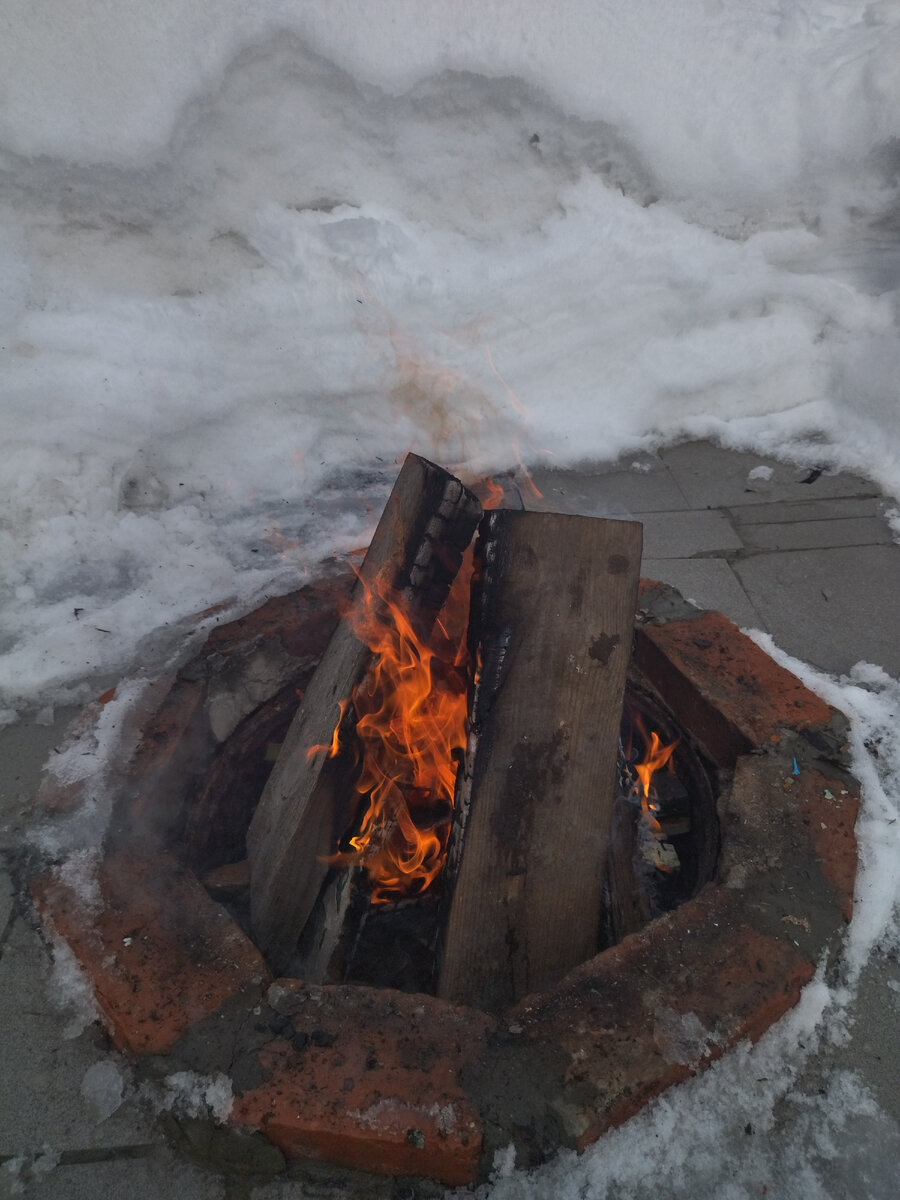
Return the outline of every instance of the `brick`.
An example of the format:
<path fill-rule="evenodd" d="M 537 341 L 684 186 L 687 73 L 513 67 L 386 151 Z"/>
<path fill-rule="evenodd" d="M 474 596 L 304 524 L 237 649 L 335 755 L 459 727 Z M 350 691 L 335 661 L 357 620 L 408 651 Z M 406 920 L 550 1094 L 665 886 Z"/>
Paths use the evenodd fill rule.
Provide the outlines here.
<path fill-rule="evenodd" d="M 278 638 L 287 652 L 296 658 L 317 657 L 323 652 L 336 626 L 341 607 L 348 602 L 356 576 L 346 570 L 285 595 L 272 598 L 252 612 L 212 631 L 200 656 L 201 661 L 215 654 L 230 654 L 258 638 Z"/>
<path fill-rule="evenodd" d="M 778 739 L 781 726 L 799 729 L 830 722 L 834 710 L 765 653 L 720 613 L 706 613 L 694 620 L 644 625 L 638 632 L 636 655 L 640 664 L 677 712 L 689 714 L 681 718 L 703 741 L 703 734 L 694 727 L 689 713 L 701 707 L 709 712 L 710 722 L 719 714 L 721 729 L 712 730 L 713 745 L 708 746 L 713 755 L 740 753 L 752 746 L 764 746 Z M 738 739 L 726 737 L 729 728 L 747 743 L 742 750 Z"/>
<path fill-rule="evenodd" d="M 576 1149 L 583 1149 L 606 1130 L 624 1122 L 660 1092 L 702 1069 L 739 1041 L 758 1037 L 798 1000 L 802 988 L 814 973 L 814 959 L 794 944 L 787 932 L 771 934 L 756 931 L 743 913 L 743 896 L 711 885 L 700 896 L 577 969 L 552 990 L 527 998 L 510 1015 L 510 1023 L 524 1042 L 557 1048 L 562 1066 L 556 1078 L 546 1075 L 534 1084 L 543 1091 L 548 1109 L 570 1113 L 570 1136 Z"/>
<path fill-rule="evenodd" d="M 719 873 L 727 881 L 734 870 L 738 873 L 733 885 L 745 889 L 751 872 L 765 872 L 769 878 L 778 881 L 778 897 L 765 900 L 773 921 L 785 921 L 802 930 L 794 921 L 807 922 L 823 944 L 825 936 L 852 916 L 857 857 L 855 826 L 859 810 L 859 784 L 838 770 L 824 771 L 801 763 L 795 776 L 790 755 L 741 759 L 730 790 L 720 801 L 723 842 Z M 805 930 L 795 936 L 803 941 Z"/>
<path fill-rule="evenodd" d="M 100 905 L 85 900 L 51 874 L 32 881 L 32 893 L 45 925 L 64 938 L 92 982 L 95 998 L 117 1047 L 132 1054 L 165 1053 L 191 1025 L 216 1011 L 238 993 L 258 998 L 270 977 L 260 954 L 220 905 L 213 902 L 194 877 L 165 853 L 145 858 L 123 853 L 107 856 L 99 871 Z"/>
<path fill-rule="evenodd" d="M 477 1055 L 493 1022 L 483 1013 L 452 1007 L 431 997 L 359 987 L 305 987 L 296 980 L 278 980 L 269 996 L 289 1020 L 283 1032 L 258 1052 L 269 1079 L 236 1099 L 230 1120 L 235 1125 L 257 1127 L 289 1157 L 323 1159 L 348 1167 L 391 1174 L 426 1175 L 451 1186 L 474 1182 L 478 1168 L 482 1142 L 481 1119 L 459 1082 L 466 1064 Z"/>

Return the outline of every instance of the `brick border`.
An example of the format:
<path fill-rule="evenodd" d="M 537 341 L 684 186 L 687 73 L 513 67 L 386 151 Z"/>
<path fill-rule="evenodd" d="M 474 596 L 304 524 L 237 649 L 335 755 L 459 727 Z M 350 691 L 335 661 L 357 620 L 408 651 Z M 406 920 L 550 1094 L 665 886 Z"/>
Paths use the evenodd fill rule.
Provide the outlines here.
<path fill-rule="evenodd" d="M 253 943 L 165 847 L 191 793 L 189 762 L 210 761 L 229 730 L 268 698 L 275 685 L 303 689 L 332 631 L 351 578 L 342 574 L 281 598 L 212 632 L 200 654 L 180 671 L 148 717 L 116 803 L 99 878 L 99 903 L 92 904 L 44 867 L 29 882 L 44 928 L 65 940 L 88 975 L 114 1044 L 147 1070 L 228 1071 L 236 1095 L 229 1122 L 236 1138 L 257 1130 L 286 1155 L 387 1174 L 426 1176 L 453 1186 L 484 1178 L 496 1149 L 515 1142 L 520 1164 L 536 1164 L 562 1145 L 582 1149 L 671 1085 L 697 1072 L 744 1038 L 756 1039 L 796 1001 L 822 955 L 833 952 L 852 912 L 859 788 L 844 766 L 846 722 L 718 613 L 699 612 L 667 586 L 643 579 L 635 645 L 636 662 L 719 766 L 734 773 L 733 785 L 720 800 L 722 851 L 717 878 L 686 904 L 577 968 L 552 989 L 525 998 L 499 1020 L 428 997 L 360 987 L 308 987 L 296 980 L 273 980 Z M 84 785 L 48 784 L 37 797 L 49 812 L 79 805 Z M 72 737 L 88 735 L 102 703 L 98 701 L 77 719 Z M 268 695 L 261 693 L 259 663 L 265 660 Z"/>

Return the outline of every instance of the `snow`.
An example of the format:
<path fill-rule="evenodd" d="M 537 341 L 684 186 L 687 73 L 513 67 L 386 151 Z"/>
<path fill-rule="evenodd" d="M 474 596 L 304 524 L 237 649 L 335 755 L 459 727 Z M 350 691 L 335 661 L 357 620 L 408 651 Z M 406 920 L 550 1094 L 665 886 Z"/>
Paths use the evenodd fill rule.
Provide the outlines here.
<path fill-rule="evenodd" d="M 610 461 L 686 437 L 867 475 L 900 502 L 898 296 L 900 292 L 900 10 L 887 0 L 576 0 L 557 5 L 476 0 L 283 0 L 98 4 L 92 0 L 7 0 L 0 25 L 0 440 L 0 725 L 92 697 L 139 664 L 155 678 L 215 621 L 214 605 L 235 612 L 316 574 L 322 562 L 366 542 L 401 456 L 410 448 L 472 475 L 528 464 Z M 891 1143 L 886 1120 L 856 1077 L 837 1075 L 810 1089 L 810 1055 L 847 1027 L 856 977 L 875 946 L 897 945 L 898 684 L 871 665 L 838 682 L 794 668 L 853 718 L 855 766 L 865 788 L 858 901 L 840 981 L 820 979 L 759 1046 L 726 1056 L 710 1073 L 670 1093 L 578 1161 L 565 1156 L 528 1179 L 501 1155 L 491 1197 L 658 1196 L 661 1177 L 679 1194 L 744 1199 L 780 1178 L 784 1195 L 840 1195 L 842 1163 L 876 1173 Z M 104 709 L 99 731 L 55 759 L 54 770 L 85 785 L 81 816 L 40 829 L 35 838 L 89 903 L 93 852 L 107 817 L 109 764 L 146 681 L 137 676 Z M 59 987 L 78 992 L 79 982 L 59 946 Z M 672 1037 L 699 1045 L 703 1030 L 680 1029 Z M 734 1169 L 727 1184 L 714 1173 L 726 1153 Z M 206 1096 L 207 1082 L 191 1080 L 185 1094 Z"/>
<path fill-rule="evenodd" d="M 224 1124 L 233 1106 L 233 1097 L 231 1080 L 223 1074 L 206 1075 L 186 1070 L 169 1074 L 165 1077 L 163 1091 L 159 1093 L 149 1085 L 145 1085 L 147 1098 L 162 1109 L 192 1118 L 211 1117 L 219 1124 Z"/>
<path fill-rule="evenodd" d="M 109 1058 L 91 1064 L 87 1069 L 82 1080 L 81 1092 L 93 1113 L 97 1122 L 101 1123 L 106 1120 L 120 1108 L 123 1102 L 126 1084 L 126 1079 L 119 1065 Z"/>
<path fill-rule="evenodd" d="M 686 435 L 866 472 L 893 495 L 900 493 L 896 318 L 900 249 L 896 238 L 900 21 L 892 6 L 856 3 L 621 3 L 517 6 L 514 15 L 486 5 L 299 3 L 134 5 L 114 20 L 104 6 L 68 0 L 65 20 L 39 3 L 7 5 L 0 63 L 9 102 L 0 121 L 0 354 L 4 356 L 0 630 L 0 716 L 86 698 L 136 660 L 160 664 L 204 624 L 197 614 L 222 601 L 238 608 L 307 577 L 320 560 L 365 541 L 398 458 L 411 448 L 475 474 L 525 462 L 607 460 Z"/>

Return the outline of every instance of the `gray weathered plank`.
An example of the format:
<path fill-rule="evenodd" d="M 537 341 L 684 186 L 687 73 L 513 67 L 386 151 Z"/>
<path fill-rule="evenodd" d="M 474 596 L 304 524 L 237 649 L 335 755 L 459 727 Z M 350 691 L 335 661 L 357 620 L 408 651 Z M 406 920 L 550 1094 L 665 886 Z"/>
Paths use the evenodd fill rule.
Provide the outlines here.
<path fill-rule="evenodd" d="M 444 877 L 445 911 L 438 990 L 445 999 L 495 1010 L 555 980 L 596 951 L 625 676 L 630 653 L 641 553 L 640 524 L 554 514 L 499 511 L 487 514 L 483 523 L 483 587 L 479 613 L 482 663 L 474 701 L 472 749 L 458 793 L 451 853 Z"/>
<path fill-rule="evenodd" d="M 309 747 L 330 744 L 342 704 L 363 675 L 369 655 L 346 620 L 341 620 L 300 705 L 249 828 L 247 842 L 251 881 L 251 924 L 256 941 L 277 971 L 285 969 L 328 870 L 322 859 L 333 854 L 353 818 L 356 801 L 351 788 L 351 768 L 343 755 L 328 759 L 322 752 L 308 760 Z M 405 595 L 409 614 L 420 634 L 427 634 L 443 602 L 481 516 L 480 503 L 452 475 L 416 455 L 407 456 L 361 568 L 355 600 L 361 599 L 363 586 L 381 582 Z"/>

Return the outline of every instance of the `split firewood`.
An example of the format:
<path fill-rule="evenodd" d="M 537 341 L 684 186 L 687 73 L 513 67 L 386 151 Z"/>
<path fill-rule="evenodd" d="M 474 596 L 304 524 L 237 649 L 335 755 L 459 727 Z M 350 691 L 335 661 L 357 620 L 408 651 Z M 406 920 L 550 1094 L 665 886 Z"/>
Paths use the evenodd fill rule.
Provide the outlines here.
<path fill-rule="evenodd" d="M 251 921 L 254 937 L 276 971 L 286 968 L 328 871 L 328 862 L 356 816 L 352 761 L 344 754 L 309 753 L 312 748 L 339 744 L 343 733 L 338 721 L 351 723 L 348 700 L 365 671 L 370 655 L 347 619 L 341 621 L 308 687 L 250 825 L 247 842 L 251 876 Z M 401 593 L 408 619 L 420 635 L 426 638 L 445 599 L 482 514 L 477 498 L 447 472 L 417 456 L 407 456 L 362 565 L 354 603 L 361 603 L 365 594 Z"/>
<path fill-rule="evenodd" d="M 482 584 L 478 634 L 482 661 L 475 697 L 469 760 L 458 790 L 450 853 L 443 880 L 445 906 L 438 993 L 446 999 L 496 1010 L 557 979 L 596 952 L 602 886 L 613 800 L 618 739 L 641 557 L 641 526 L 637 523 L 543 513 L 497 511 L 486 514 L 481 533 Z"/>

